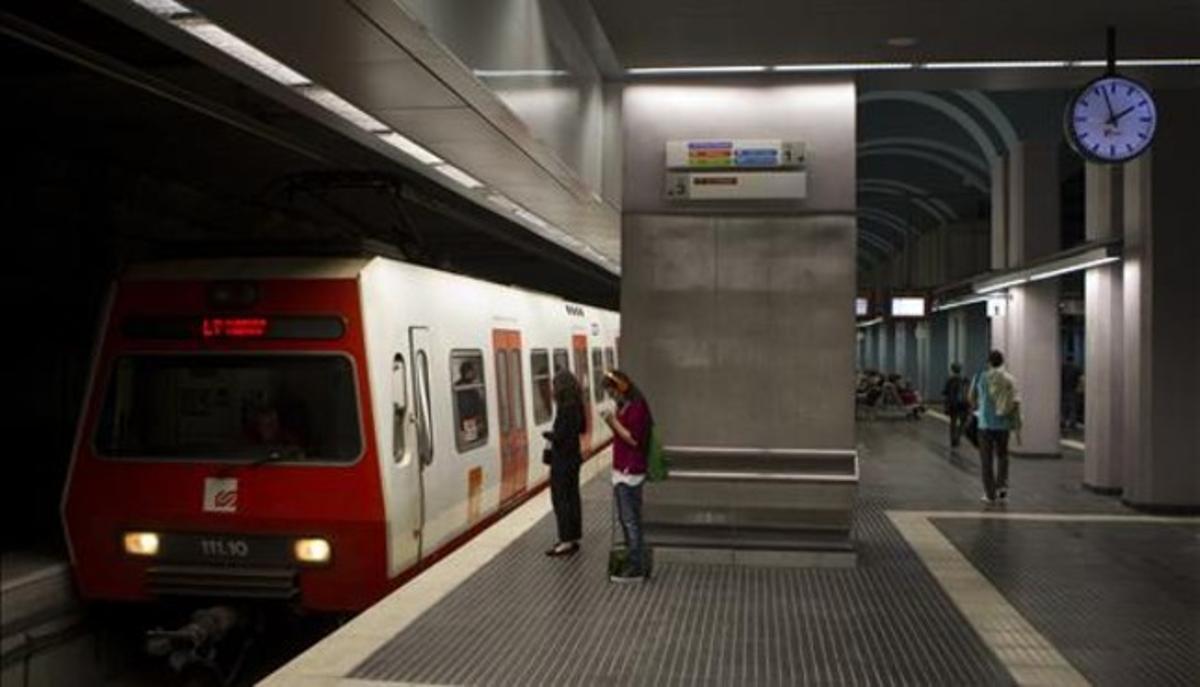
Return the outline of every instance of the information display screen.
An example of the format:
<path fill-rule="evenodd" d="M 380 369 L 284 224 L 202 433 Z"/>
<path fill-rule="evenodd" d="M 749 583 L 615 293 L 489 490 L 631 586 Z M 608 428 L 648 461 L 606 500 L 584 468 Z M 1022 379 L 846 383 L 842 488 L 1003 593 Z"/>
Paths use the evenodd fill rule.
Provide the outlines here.
<path fill-rule="evenodd" d="M 895 297 L 891 299 L 891 313 L 892 317 L 899 317 L 920 318 L 926 316 L 926 300 L 922 297 Z"/>
<path fill-rule="evenodd" d="M 861 297 L 857 297 L 855 300 L 855 313 L 856 317 L 864 317 L 868 315 L 869 311 L 869 303 L 867 298 Z"/>

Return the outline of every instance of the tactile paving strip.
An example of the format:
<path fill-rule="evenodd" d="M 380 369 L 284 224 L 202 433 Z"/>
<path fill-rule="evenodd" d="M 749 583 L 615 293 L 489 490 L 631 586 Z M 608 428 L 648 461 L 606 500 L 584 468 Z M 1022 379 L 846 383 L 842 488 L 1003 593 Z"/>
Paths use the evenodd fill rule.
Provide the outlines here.
<path fill-rule="evenodd" d="M 856 569 L 753 569 L 728 566 L 660 565 L 654 580 L 641 586 L 609 584 L 605 576 L 610 495 L 603 477 L 585 486 L 585 540 L 581 553 L 566 560 L 548 559 L 541 551 L 553 542 L 554 524 L 549 516 L 356 668 L 351 677 L 432 684 L 924 685 L 1008 685 L 1012 680 L 949 601 L 877 506 L 859 512 L 856 531 L 861 561 Z"/>
<path fill-rule="evenodd" d="M 1137 523 L 992 521 L 934 518 L 933 523 L 1039 632 L 1050 640 L 1067 660 L 1094 685 L 1193 685 L 1200 684 L 1200 526 Z"/>

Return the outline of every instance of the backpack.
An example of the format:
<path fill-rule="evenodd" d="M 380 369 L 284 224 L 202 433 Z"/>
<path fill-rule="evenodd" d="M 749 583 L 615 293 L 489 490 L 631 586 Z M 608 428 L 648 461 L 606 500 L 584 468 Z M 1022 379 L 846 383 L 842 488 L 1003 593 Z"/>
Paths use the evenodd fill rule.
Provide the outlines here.
<path fill-rule="evenodd" d="M 991 399 L 996 415 L 1002 417 L 1010 416 L 1015 409 L 1017 401 L 1015 384 L 1011 376 L 1001 370 L 993 370 L 985 373 L 986 391 Z"/>
<path fill-rule="evenodd" d="M 656 423 L 651 423 L 646 451 L 646 478 L 652 482 L 663 481 L 669 477 L 669 460 L 664 452 L 659 431 Z"/>

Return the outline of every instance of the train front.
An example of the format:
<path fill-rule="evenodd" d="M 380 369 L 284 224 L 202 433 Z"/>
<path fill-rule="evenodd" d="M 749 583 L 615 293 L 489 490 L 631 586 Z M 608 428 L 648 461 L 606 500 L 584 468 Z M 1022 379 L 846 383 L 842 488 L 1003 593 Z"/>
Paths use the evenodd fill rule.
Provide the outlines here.
<path fill-rule="evenodd" d="M 222 279 L 177 277 L 126 279 L 118 283 L 107 318 L 64 495 L 63 516 L 80 593 L 87 600 L 144 601 L 166 598 L 281 601 L 310 611 L 360 610 L 386 591 L 385 524 L 373 443 L 357 282 L 354 278 Z"/>

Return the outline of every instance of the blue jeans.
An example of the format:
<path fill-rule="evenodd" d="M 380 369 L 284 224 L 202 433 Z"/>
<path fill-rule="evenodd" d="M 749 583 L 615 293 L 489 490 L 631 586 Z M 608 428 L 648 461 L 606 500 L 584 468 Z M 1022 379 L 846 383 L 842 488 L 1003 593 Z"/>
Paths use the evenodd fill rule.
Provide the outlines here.
<path fill-rule="evenodd" d="M 623 484 L 618 484 L 614 486 L 618 510 L 618 514 L 624 535 L 629 558 L 630 572 L 635 575 L 641 575 L 645 572 L 643 568 L 644 554 L 644 543 L 641 523 L 642 485 L 634 486 Z"/>

